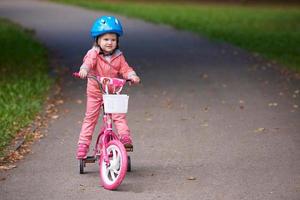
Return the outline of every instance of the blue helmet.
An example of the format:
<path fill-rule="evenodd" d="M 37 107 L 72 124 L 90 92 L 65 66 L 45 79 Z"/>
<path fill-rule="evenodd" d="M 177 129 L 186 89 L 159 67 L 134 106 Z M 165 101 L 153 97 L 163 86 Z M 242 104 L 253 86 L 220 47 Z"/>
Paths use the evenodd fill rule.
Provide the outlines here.
<path fill-rule="evenodd" d="M 116 18 L 112 16 L 103 16 L 97 19 L 96 20 L 93 25 L 90 32 L 91 32 L 91 36 L 95 39 L 99 36 L 104 34 L 107 33 L 115 33 L 119 36 L 121 36 L 123 35 L 123 31 L 122 26 L 119 20 Z"/>

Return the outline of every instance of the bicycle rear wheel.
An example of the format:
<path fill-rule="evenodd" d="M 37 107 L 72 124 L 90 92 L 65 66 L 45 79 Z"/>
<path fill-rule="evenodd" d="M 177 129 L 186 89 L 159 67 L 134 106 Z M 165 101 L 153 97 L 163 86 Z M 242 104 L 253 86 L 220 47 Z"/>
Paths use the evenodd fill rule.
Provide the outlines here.
<path fill-rule="evenodd" d="M 104 162 L 103 153 L 101 156 L 99 162 L 100 178 L 102 182 L 103 187 L 106 189 L 113 190 L 117 188 L 121 183 L 125 177 L 127 169 L 127 153 L 125 149 L 123 144 L 119 141 L 117 140 L 113 140 L 108 143 L 106 151 L 109 159 L 109 163 L 108 167 L 105 161 Z"/>

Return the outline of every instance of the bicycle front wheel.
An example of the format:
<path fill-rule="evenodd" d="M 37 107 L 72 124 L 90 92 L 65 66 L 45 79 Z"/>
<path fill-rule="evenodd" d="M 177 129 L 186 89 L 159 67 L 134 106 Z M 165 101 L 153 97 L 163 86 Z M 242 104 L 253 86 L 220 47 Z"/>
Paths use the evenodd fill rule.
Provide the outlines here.
<path fill-rule="evenodd" d="M 117 188 L 121 183 L 125 177 L 127 169 L 127 154 L 126 150 L 121 142 L 117 140 L 113 140 L 108 143 L 107 148 L 108 149 L 106 149 L 109 161 L 109 165 L 104 161 L 103 154 L 101 156 L 99 162 L 100 178 L 102 182 L 103 187 L 106 189 L 113 190 Z"/>

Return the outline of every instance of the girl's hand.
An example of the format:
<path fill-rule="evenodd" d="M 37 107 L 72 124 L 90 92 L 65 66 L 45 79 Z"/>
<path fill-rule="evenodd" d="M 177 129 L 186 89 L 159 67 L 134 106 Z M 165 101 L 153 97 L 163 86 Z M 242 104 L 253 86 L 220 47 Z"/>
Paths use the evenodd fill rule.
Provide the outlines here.
<path fill-rule="evenodd" d="M 86 69 L 85 68 L 81 68 L 79 72 L 80 79 L 81 77 L 82 79 L 86 78 L 88 73 Z"/>
<path fill-rule="evenodd" d="M 131 82 L 135 84 L 141 83 L 140 82 L 140 78 L 136 75 L 134 75 L 130 77 Z"/>

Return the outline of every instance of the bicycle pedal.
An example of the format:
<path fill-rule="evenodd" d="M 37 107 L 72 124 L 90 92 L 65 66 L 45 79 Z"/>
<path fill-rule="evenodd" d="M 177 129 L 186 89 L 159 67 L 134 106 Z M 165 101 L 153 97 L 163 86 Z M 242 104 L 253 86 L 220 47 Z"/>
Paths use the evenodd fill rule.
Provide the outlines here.
<path fill-rule="evenodd" d="M 95 163 L 96 159 L 94 156 L 87 156 L 86 160 L 85 158 L 85 163 Z"/>
<path fill-rule="evenodd" d="M 133 152 L 133 146 L 126 147 L 125 145 L 125 148 L 128 153 L 129 152 Z"/>

